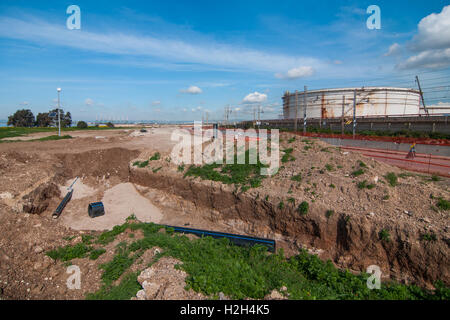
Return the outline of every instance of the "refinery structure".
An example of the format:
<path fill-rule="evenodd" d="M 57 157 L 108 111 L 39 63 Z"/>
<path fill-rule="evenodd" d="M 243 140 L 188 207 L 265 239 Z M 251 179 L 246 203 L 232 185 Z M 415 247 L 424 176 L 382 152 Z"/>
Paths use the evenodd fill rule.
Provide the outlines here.
<path fill-rule="evenodd" d="M 353 117 L 353 112 L 358 117 L 411 117 L 430 114 L 432 111 L 424 108 L 421 102 L 421 95 L 419 90 L 405 88 L 383 87 L 364 87 L 362 88 L 348 88 L 326 89 L 307 91 L 285 92 L 283 98 L 283 119 L 289 119 L 302 118 L 306 115 L 307 119 L 325 119 L 345 117 Z"/>

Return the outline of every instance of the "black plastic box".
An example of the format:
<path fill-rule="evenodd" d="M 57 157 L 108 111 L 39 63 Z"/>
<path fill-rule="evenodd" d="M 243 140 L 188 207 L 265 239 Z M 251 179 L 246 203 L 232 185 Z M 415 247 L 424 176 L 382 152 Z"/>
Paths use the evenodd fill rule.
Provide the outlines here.
<path fill-rule="evenodd" d="M 104 207 L 102 202 L 97 202 L 89 204 L 88 209 L 88 213 L 91 218 L 93 218 L 104 215 L 105 214 Z"/>

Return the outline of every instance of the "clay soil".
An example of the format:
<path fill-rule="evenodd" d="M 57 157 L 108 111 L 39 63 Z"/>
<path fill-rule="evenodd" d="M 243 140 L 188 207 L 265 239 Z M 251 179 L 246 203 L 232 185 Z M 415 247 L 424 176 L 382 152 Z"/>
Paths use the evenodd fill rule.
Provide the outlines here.
<path fill-rule="evenodd" d="M 49 250 L 81 241 L 81 235 L 98 233 L 121 223 L 131 214 L 144 221 L 244 234 L 277 239 L 277 248 L 284 248 L 286 255 L 295 254 L 300 248 L 304 248 L 324 259 L 331 259 L 336 266 L 361 273 L 372 263 L 381 267 L 383 277 L 431 288 L 435 280 L 440 279 L 450 284 L 448 256 L 450 240 L 448 212 L 436 207 L 437 198 L 449 199 L 449 178 L 432 181 L 429 176 L 410 173 L 356 153 L 337 149 L 316 139 L 298 137 L 290 143 L 291 134 L 281 134 L 281 150 L 292 147 L 294 160 L 283 163 L 277 175 L 263 179 L 260 187 L 237 193 L 234 186 L 192 177 L 185 178 L 170 158 L 170 153 L 175 143 L 170 139 L 173 127 L 149 128 L 146 134 L 134 129 L 84 132 L 67 140 L 0 143 L 0 298 L 5 299 L 83 299 L 86 294 L 100 289 L 101 272 L 97 267 L 112 257 L 115 245 L 128 239 L 128 234 L 123 234 L 106 248 L 107 252 L 96 260 L 80 259 L 71 263 L 78 265 L 87 279 L 80 290 L 69 290 L 66 285 L 66 264 L 54 261 L 45 254 Z M 52 214 L 75 177 L 80 177 L 74 188 L 74 195 L 59 219 L 53 219 Z M 94 219 L 87 217 L 87 204 L 103 200 L 106 208 L 105 216 Z M 147 159 L 158 151 L 162 157 L 143 168 L 132 165 L 135 161 Z M 301 201 L 308 201 L 310 209 L 307 215 L 301 215 L 295 210 Z M 389 171 L 399 176 L 397 186 L 390 186 L 385 177 Z M 379 236 L 380 230 L 387 230 L 391 241 L 382 241 Z M 436 235 L 436 241 L 422 240 L 424 234 Z M 359 188 L 357 183 L 373 184 L 372 188 Z M 351 174 L 361 168 L 365 172 L 357 177 Z M 290 179 L 299 174 L 303 177 L 300 182 Z"/>

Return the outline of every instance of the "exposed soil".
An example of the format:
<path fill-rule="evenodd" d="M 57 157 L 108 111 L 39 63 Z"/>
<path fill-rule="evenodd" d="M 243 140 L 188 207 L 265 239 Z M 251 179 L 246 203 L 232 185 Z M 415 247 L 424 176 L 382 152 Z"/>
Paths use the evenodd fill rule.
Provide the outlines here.
<path fill-rule="evenodd" d="M 299 248 L 305 248 L 325 259 L 331 259 L 337 266 L 361 273 L 371 264 L 380 266 L 384 277 L 430 287 L 435 280 L 440 279 L 450 284 L 448 255 L 450 242 L 448 213 L 435 207 L 437 197 L 449 198 L 449 178 L 431 182 L 427 176 L 408 175 L 398 178 L 398 186 L 391 187 L 384 177 L 389 172 L 400 174 L 404 171 L 353 152 L 345 152 L 315 139 L 298 138 L 289 144 L 290 134 L 281 134 L 281 150 L 292 147 L 295 160 L 280 164 L 284 166 L 275 176 L 263 179 L 262 186 L 237 193 L 234 186 L 195 178 L 184 178 L 177 165 L 170 161 L 170 153 L 175 142 L 170 140 L 171 128 L 149 129 L 146 134 L 133 130 L 115 130 L 87 133 L 73 139 L 56 141 L 6 143 L 0 144 L 0 295 L 3 299 L 83 299 L 86 293 L 98 290 L 101 283 L 99 265 L 111 259 L 117 243 L 129 239 L 126 233 L 120 235 L 97 260 L 81 259 L 72 261 L 86 277 L 81 290 L 69 290 L 66 285 L 66 265 L 46 257 L 45 252 L 80 240 L 81 234 L 108 229 L 123 222 L 131 214 L 135 214 L 138 220 L 274 238 L 279 248 L 284 248 L 287 255 L 295 254 Z M 52 219 L 51 215 L 65 194 L 69 185 L 77 176 L 81 179 L 75 184 L 73 197 L 59 219 Z M 90 219 L 87 214 L 87 204 L 102 200 L 105 205 L 106 216 Z M 171 295 L 179 289 L 161 290 L 166 286 L 160 282 L 158 292 L 152 298 L 181 298 L 180 294 Z M 157 151 L 161 153 L 161 158 L 142 168 L 133 165 L 134 161 L 147 159 Z M 310 209 L 307 215 L 301 215 L 295 210 L 301 201 L 309 201 Z M 384 229 L 389 231 L 390 241 L 380 241 L 379 232 Z M 365 163 L 364 174 L 354 177 L 352 173 L 360 168 L 359 159 Z M 436 234 L 437 241 L 421 240 L 422 234 Z M 176 262 L 162 260 L 160 269 L 155 263 L 156 272 Z M 365 180 L 374 187 L 360 189 L 357 184 Z M 296 174 L 302 174 L 301 182 L 290 180 Z M 188 295 L 187 299 L 202 298 Z M 327 210 L 333 210 L 333 214 L 326 215 Z M 62 238 L 76 236 L 69 241 Z"/>

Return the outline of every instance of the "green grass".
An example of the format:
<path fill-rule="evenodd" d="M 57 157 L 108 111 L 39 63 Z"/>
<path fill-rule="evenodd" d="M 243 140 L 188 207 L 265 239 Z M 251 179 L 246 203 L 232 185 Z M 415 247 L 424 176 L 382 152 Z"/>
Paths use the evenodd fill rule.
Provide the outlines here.
<path fill-rule="evenodd" d="M 302 181 L 302 177 L 301 174 L 298 174 L 291 177 L 292 182 L 293 181 L 300 182 Z"/>
<path fill-rule="evenodd" d="M 1 143 L 2 139 L 15 137 L 24 136 L 35 133 L 44 132 L 55 132 L 56 135 L 59 128 L 49 127 L 34 127 L 30 128 L 22 127 L 0 127 L 0 141 Z M 61 128 L 61 133 L 68 132 L 80 131 L 91 130 L 103 130 L 120 129 L 124 129 L 120 127 L 111 128 L 95 127 L 82 128 L 72 127 L 69 128 Z M 35 140 L 40 140 L 39 138 Z"/>
<path fill-rule="evenodd" d="M 334 210 L 327 210 L 325 214 L 327 218 L 329 218 L 334 214 Z"/>
<path fill-rule="evenodd" d="M 390 235 L 388 230 L 384 229 L 382 229 L 379 233 L 379 239 L 386 242 L 390 242 Z"/>
<path fill-rule="evenodd" d="M 306 215 L 307 214 L 309 210 L 309 206 L 308 202 L 304 201 L 302 202 L 301 202 L 297 209 L 297 212 L 302 215 Z"/>
<path fill-rule="evenodd" d="M 436 175 L 432 175 L 431 177 L 431 181 L 435 181 L 436 182 L 441 180 L 441 178 L 440 177 Z"/>
<path fill-rule="evenodd" d="M 153 174 L 154 173 L 157 173 L 161 168 L 162 170 L 162 167 L 160 167 L 152 169 Z"/>
<path fill-rule="evenodd" d="M 354 177 L 360 176 L 361 175 L 365 173 L 365 171 L 364 170 L 360 168 L 360 169 L 353 171 L 351 175 Z"/>
<path fill-rule="evenodd" d="M 438 202 L 437 202 L 436 206 L 441 209 L 446 211 L 449 210 L 450 210 L 450 201 L 446 200 L 442 198 L 438 198 Z"/>
<path fill-rule="evenodd" d="M 96 260 L 99 257 L 104 253 L 106 252 L 106 250 L 102 248 L 98 249 L 96 249 L 91 251 L 90 254 L 89 258 L 92 260 Z"/>
<path fill-rule="evenodd" d="M 29 140 L 30 141 L 52 141 L 57 140 L 72 139 L 72 136 L 68 135 L 60 136 L 56 135 L 53 135 L 49 136 L 37 139 Z"/>
<path fill-rule="evenodd" d="M 185 168 L 185 164 L 181 164 L 183 165 L 179 165 L 177 169 L 178 172 L 184 172 Z"/>
<path fill-rule="evenodd" d="M 281 150 L 285 153 L 284 154 L 281 159 L 281 162 L 284 163 L 288 162 L 289 161 L 295 161 L 295 157 L 294 157 L 290 154 L 293 152 L 293 148 L 288 148 L 284 150 Z"/>
<path fill-rule="evenodd" d="M 149 162 L 150 161 L 147 160 L 143 161 L 135 161 L 133 164 L 133 166 L 136 166 L 140 168 L 143 168 L 148 166 Z"/>
<path fill-rule="evenodd" d="M 296 139 L 297 138 L 293 137 L 289 139 L 288 142 L 289 143 L 291 143 L 295 141 Z"/>
<path fill-rule="evenodd" d="M 359 160 L 358 163 L 361 168 L 367 168 L 367 166 L 363 161 Z"/>
<path fill-rule="evenodd" d="M 259 246 L 249 248 L 232 245 L 227 239 L 215 239 L 208 237 L 191 240 L 183 235 L 174 233 L 171 229 L 167 228 L 165 233 L 157 232 L 164 227 L 149 223 L 140 223 L 136 222 L 114 227 L 115 233 L 128 229 L 132 231 L 142 230 L 144 237 L 127 245 L 119 245 L 112 260 L 102 265 L 102 287 L 98 292 L 87 294 L 86 299 L 130 300 L 141 288 L 137 281 L 139 270 L 135 273 L 129 272 L 129 267 L 147 250 L 156 246 L 163 249 L 163 253 L 156 257 L 171 256 L 181 261 L 177 268 L 186 271 L 186 289 L 191 289 L 210 297 L 216 297 L 221 292 L 233 299 L 261 299 L 273 290 L 286 286 L 290 299 L 385 299 L 389 300 L 400 299 L 450 299 L 450 290 L 440 282 L 436 282 L 436 290 L 432 292 L 413 285 L 404 285 L 391 282 L 382 282 L 380 291 L 367 289 L 367 279 L 369 275 L 365 273 L 355 275 L 346 270 L 338 270 L 330 260 L 325 262 L 303 250 L 291 258 L 285 258 L 282 250 L 275 254 L 268 253 L 266 248 Z M 121 278 L 119 285 L 112 284 Z M 105 232 L 101 236 L 105 239 Z M 111 232 L 107 237 L 111 237 Z"/>
<path fill-rule="evenodd" d="M 214 163 L 201 166 L 190 166 L 183 177 L 190 177 L 188 176 L 198 177 L 204 180 L 220 181 L 225 184 L 233 184 L 237 187 L 241 187 L 241 191 L 245 191 L 251 188 L 256 188 L 260 186 L 262 181 L 266 176 L 261 174 L 261 169 L 269 167 L 260 162 L 257 156 L 257 164 L 238 164 L 236 160 L 237 156 L 235 154 L 235 160 L 233 164 L 220 164 Z M 246 151 L 246 155 L 245 159 L 249 159 L 249 151 Z"/>
<path fill-rule="evenodd" d="M 325 167 L 327 171 L 334 171 L 334 169 L 333 165 L 329 164 L 326 164 Z"/>
<path fill-rule="evenodd" d="M 375 186 L 375 184 L 369 184 L 368 185 L 367 180 L 366 180 L 359 182 L 357 185 L 358 189 L 365 189 L 365 188 L 369 189 L 373 189 Z"/>
<path fill-rule="evenodd" d="M 53 250 L 47 252 L 46 255 L 55 260 L 68 261 L 69 261 L 76 258 L 82 258 L 86 256 L 86 254 L 92 250 L 93 249 L 89 247 L 85 244 L 83 243 L 79 243 L 73 246 L 70 245 Z"/>
<path fill-rule="evenodd" d="M 394 172 L 390 172 L 384 176 L 386 180 L 389 184 L 390 186 L 395 187 L 398 183 L 398 178 Z"/>
<path fill-rule="evenodd" d="M 421 239 L 427 241 L 433 241 L 433 242 L 437 240 L 437 238 L 436 234 L 432 233 L 424 233 L 426 234 L 422 234 Z"/>
<path fill-rule="evenodd" d="M 160 153 L 158 152 L 157 152 L 148 160 L 152 161 L 156 161 L 160 159 L 161 157 Z"/>

